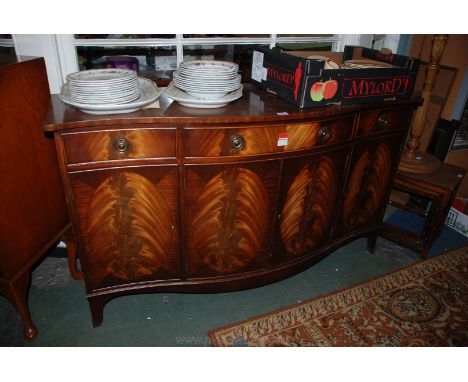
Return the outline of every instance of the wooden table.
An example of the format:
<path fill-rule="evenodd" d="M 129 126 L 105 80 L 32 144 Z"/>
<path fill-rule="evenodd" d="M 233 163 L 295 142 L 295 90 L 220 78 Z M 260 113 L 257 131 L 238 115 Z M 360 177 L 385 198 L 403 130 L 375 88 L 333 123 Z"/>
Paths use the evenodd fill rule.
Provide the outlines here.
<path fill-rule="evenodd" d="M 424 227 L 420 234 L 415 233 L 388 223 L 384 223 L 380 236 L 420 253 L 422 258 L 425 258 L 435 239 L 440 235 L 446 218 L 465 172 L 465 169 L 444 163 L 436 172 L 429 174 L 417 174 L 397 172 L 394 182 L 394 190 L 400 191 L 408 194 L 413 197 L 424 199 L 428 201 L 427 207 L 416 206 L 409 203 L 404 203 L 397 201 L 391 199 L 389 204 L 417 214 L 425 219 Z"/>
<path fill-rule="evenodd" d="M 32 341 L 37 335 L 37 329 L 31 318 L 28 305 L 28 292 L 31 276 L 31 270 L 51 247 L 63 239 L 67 241 L 69 254 L 73 257 L 74 243 L 57 158 L 56 149 L 51 134 L 45 135 L 41 126 L 48 109 L 50 95 L 44 58 L 0 56 L 0 131 L 2 139 L 2 147 L 0 154 L 0 293 L 15 306 L 23 321 L 25 338 Z M 79 278 L 78 274 L 73 275 Z"/>

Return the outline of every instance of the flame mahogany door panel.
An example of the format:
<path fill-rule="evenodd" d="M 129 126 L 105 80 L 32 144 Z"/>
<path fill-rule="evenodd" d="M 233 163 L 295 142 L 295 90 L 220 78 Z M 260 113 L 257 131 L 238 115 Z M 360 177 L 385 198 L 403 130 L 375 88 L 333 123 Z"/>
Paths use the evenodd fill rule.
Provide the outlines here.
<path fill-rule="evenodd" d="M 81 261 L 86 275 L 88 290 L 95 290 L 107 287 L 143 281 L 154 280 L 180 279 L 180 261 L 177 248 L 177 165 L 170 166 L 151 166 L 110 169 L 95 171 L 86 171 L 71 173 L 70 178 L 81 240 Z"/>
<path fill-rule="evenodd" d="M 186 176 L 187 252 L 187 278 L 227 275 L 266 268 L 272 248 L 271 243 L 280 164 L 278 160 L 272 161 L 237 164 L 207 165 L 187 165 L 185 172 Z"/>
<path fill-rule="evenodd" d="M 309 254 L 329 241 L 338 207 L 338 202 L 342 195 L 345 166 L 349 149 L 345 147 L 340 149 L 313 155 L 285 160 L 283 166 L 282 184 L 280 194 L 278 221 L 276 229 L 273 263 L 280 263 L 298 258 Z"/>
<path fill-rule="evenodd" d="M 383 216 L 391 187 L 391 182 L 398 163 L 403 137 L 400 135 L 371 140 L 354 146 L 342 207 L 336 232 L 337 236 L 379 225 Z"/>

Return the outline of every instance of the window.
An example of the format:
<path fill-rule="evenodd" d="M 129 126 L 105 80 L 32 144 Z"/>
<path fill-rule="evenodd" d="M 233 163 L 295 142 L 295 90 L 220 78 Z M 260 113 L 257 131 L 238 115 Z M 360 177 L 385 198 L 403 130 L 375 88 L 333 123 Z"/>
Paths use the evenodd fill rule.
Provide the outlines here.
<path fill-rule="evenodd" d="M 382 34 L 373 34 L 372 37 L 371 48 L 374 49 L 379 50 L 383 48 L 389 48 L 394 53 L 398 53 L 399 42 L 400 40 L 400 35 Z"/>
<path fill-rule="evenodd" d="M 155 79 L 159 82 L 169 82 L 172 71 L 176 69 L 179 63 L 185 60 L 208 59 L 233 61 L 239 64 L 239 69 L 243 81 L 249 81 L 253 46 L 278 47 L 287 50 L 322 50 L 327 51 L 338 50 L 338 43 L 343 39 L 336 35 L 313 35 L 229 34 L 176 34 L 154 35 L 92 35 L 76 34 L 73 39 L 76 55 L 77 65 L 80 70 L 118 66 L 135 67 L 141 76 Z"/>
<path fill-rule="evenodd" d="M 12 35 L 10 34 L 0 34 L 0 54 L 15 54 L 14 41 L 13 43 Z"/>
<path fill-rule="evenodd" d="M 370 47 L 373 35 L 364 35 L 330 34 L 326 35 L 310 34 L 295 35 L 271 34 L 210 34 L 206 35 L 194 34 L 121 34 L 117 35 L 105 34 L 31 34 L 23 35 L 13 35 L 11 40 L 7 39 L 9 49 L 15 48 L 17 54 L 45 57 L 51 93 L 57 94 L 66 80 L 66 76 L 81 69 L 98 68 L 106 64 L 109 57 L 114 57 L 115 66 L 115 56 L 130 56 L 132 61 L 137 62 L 140 75 L 156 79 L 159 85 L 166 86 L 170 80 L 170 73 L 185 59 L 206 58 L 221 60 L 229 60 L 239 63 L 243 81 L 247 81 L 249 77 L 252 46 L 280 47 L 284 49 L 305 50 L 322 50 L 343 51 L 345 45 L 358 45 Z M 396 38 L 386 40 L 385 44 L 399 39 L 399 35 L 388 35 Z"/>
<path fill-rule="evenodd" d="M 464 108 L 462 116 L 460 120 L 460 124 L 453 141 L 452 150 L 459 149 L 464 149 L 468 148 L 468 100 L 467 100 Z"/>

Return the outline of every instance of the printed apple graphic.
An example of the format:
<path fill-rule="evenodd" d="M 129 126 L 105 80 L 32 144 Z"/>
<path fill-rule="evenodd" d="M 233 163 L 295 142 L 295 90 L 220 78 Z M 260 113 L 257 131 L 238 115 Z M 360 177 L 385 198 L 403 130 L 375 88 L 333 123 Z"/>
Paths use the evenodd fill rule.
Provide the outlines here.
<path fill-rule="evenodd" d="M 333 97 L 336 93 L 338 89 L 338 82 L 335 80 L 329 80 L 324 83 L 322 94 L 324 99 L 329 99 Z"/>
<path fill-rule="evenodd" d="M 323 92 L 325 83 L 321 82 L 315 82 L 311 87 L 311 91 L 310 92 L 312 101 L 318 102 L 320 101 L 324 98 L 323 96 Z"/>

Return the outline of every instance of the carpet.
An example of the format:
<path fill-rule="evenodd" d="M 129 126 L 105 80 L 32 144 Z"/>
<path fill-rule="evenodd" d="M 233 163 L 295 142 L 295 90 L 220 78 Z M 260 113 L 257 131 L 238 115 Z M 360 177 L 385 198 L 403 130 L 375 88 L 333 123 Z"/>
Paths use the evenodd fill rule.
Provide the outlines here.
<path fill-rule="evenodd" d="M 208 334 L 213 346 L 468 346 L 468 246 L 424 260 L 371 280 L 279 310 L 220 328 L 209 330 Z"/>

